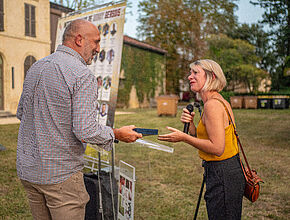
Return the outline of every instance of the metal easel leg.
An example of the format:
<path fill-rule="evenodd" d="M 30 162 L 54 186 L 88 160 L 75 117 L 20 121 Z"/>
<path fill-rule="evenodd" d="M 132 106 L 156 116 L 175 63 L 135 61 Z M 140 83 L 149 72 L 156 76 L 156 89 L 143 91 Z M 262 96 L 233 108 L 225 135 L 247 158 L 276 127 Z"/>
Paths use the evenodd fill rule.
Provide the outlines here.
<path fill-rule="evenodd" d="M 203 179 L 200 192 L 199 195 L 199 196 L 196 208 L 194 216 L 194 220 L 198 219 L 197 218 L 199 208 L 201 199 L 203 192 L 203 190 L 205 182 L 205 173 L 203 176 Z"/>
<path fill-rule="evenodd" d="M 99 213 L 101 213 L 102 219 L 103 220 L 104 220 L 104 215 L 103 211 L 102 198 L 101 182 L 100 178 L 101 172 L 101 156 L 99 151 L 98 154 L 99 163 L 98 168 L 98 178 L 99 194 L 99 201 L 100 205 L 99 209 Z"/>

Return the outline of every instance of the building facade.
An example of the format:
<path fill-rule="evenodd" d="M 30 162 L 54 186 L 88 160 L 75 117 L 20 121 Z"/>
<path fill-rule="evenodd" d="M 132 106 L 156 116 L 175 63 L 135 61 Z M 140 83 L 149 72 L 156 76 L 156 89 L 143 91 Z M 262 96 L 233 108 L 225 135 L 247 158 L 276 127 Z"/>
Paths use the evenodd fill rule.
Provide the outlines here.
<path fill-rule="evenodd" d="M 16 114 L 18 104 L 21 94 L 25 77 L 27 71 L 34 62 L 54 52 L 55 46 L 57 23 L 59 18 L 74 10 L 69 8 L 53 3 L 48 0 L 0 0 L 0 112 L 11 114 Z M 120 81 L 118 106 L 131 108 L 146 107 L 154 105 L 154 97 L 164 93 L 165 91 L 165 60 L 166 51 L 124 35 L 124 44 L 122 60 L 129 56 L 128 52 L 140 53 L 141 59 L 136 56 L 132 56 L 131 62 L 137 68 L 137 72 L 143 71 L 145 75 L 143 61 L 144 57 L 152 58 L 158 56 L 152 63 L 154 69 L 158 70 L 158 81 L 150 93 L 150 96 L 144 93 L 144 98 L 140 101 L 140 93 L 138 85 L 130 84 L 130 91 L 124 92 L 123 85 L 127 83 L 132 77 L 127 77 L 129 69 L 125 67 L 121 67 Z M 144 83 L 148 80 L 152 80 L 152 76 L 145 76 Z M 138 67 L 136 64 L 141 60 L 141 63 Z M 121 97 L 127 97 L 125 101 Z"/>
<path fill-rule="evenodd" d="M 73 11 L 73 9 L 68 8 L 58 4 L 51 2 L 50 3 L 50 30 L 51 48 L 51 52 L 52 54 L 55 50 L 56 34 L 57 33 L 58 19 Z"/>
<path fill-rule="evenodd" d="M 117 107 L 135 108 L 152 107 L 156 107 L 156 97 L 165 93 L 166 85 L 166 57 L 167 51 L 131 37 L 124 35 L 121 68 L 119 83 Z"/>
<path fill-rule="evenodd" d="M 27 71 L 34 62 L 50 54 L 50 5 L 49 0 L 0 0 L 0 110 L 10 112 L 12 115 L 16 113 L 18 103 L 22 91 L 24 79 Z"/>

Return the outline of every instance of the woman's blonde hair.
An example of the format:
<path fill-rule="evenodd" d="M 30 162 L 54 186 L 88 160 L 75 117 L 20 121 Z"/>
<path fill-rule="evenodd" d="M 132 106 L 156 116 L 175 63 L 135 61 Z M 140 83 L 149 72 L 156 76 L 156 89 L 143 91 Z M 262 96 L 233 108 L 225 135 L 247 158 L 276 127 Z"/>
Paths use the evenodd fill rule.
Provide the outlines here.
<path fill-rule="evenodd" d="M 208 59 L 204 59 L 202 60 L 198 60 L 190 64 L 190 66 L 191 70 L 194 66 L 199 66 L 205 71 L 206 75 L 206 81 L 204 87 L 201 89 L 204 91 L 215 91 L 219 92 L 225 87 L 227 83 L 224 73 L 219 64 L 212 60 Z"/>

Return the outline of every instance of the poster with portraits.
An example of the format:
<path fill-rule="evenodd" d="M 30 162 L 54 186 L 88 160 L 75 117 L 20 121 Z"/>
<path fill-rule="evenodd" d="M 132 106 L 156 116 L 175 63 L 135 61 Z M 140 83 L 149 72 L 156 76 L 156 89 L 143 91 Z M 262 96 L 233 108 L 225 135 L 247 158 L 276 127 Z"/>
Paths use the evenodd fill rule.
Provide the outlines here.
<path fill-rule="evenodd" d="M 56 47 L 62 43 L 62 37 L 65 27 L 72 21 L 78 19 L 84 19 L 93 23 L 98 29 L 100 33 L 100 51 L 94 58 L 91 65 L 87 66 L 97 78 L 97 104 L 96 104 L 98 113 L 96 119 L 100 123 L 98 124 L 107 125 L 113 127 L 114 123 L 115 107 L 116 107 L 119 79 L 123 42 L 123 34 L 125 18 L 126 2 L 121 3 L 80 13 L 73 14 L 69 16 L 61 18 L 58 23 L 56 43 Z"/>
<path fill-rule="evenodd" d="M 114 123 L 114 118 L 117 98 L 121 60 L 123 44 L 123 34 L 125 18 L 126 3 L 124 1 L 123 3 L 115 4 L 108 6 L 70 15 L 59 19 L 56 40 L 56 47 L 62 43 L 62 35 L 67 25 L 72 21 L 78 19 L 84 19 L 90 21 L 98 28 L 100 35 L 100 51 L 94 58 L 91 65 L 88 65 L 88 67 L 96 77 L 97 81 L 97 94 L 96 107 L 97 115 L 95 119 L 99 124 L 113 127 Z M 96 150 L 101 152 L 102 160 L 106 160 L 110 158 L 109 153 L 100 148 L 96 145 L 92 145 L 88 144 L 86 150 L 85 154 L 92 157 L 96 157 L 97 153 Z"/>
<path fill-rule="evenodd" d="M 134 218 L 134 208 L 135 180 L 135 167 L 132 166 L 121 160 L 120 159 L 119 168 L 120 168 L 119 173 L 119 180 L 118 201 L 118 219 L 123 220 L 133 220 Z"/>

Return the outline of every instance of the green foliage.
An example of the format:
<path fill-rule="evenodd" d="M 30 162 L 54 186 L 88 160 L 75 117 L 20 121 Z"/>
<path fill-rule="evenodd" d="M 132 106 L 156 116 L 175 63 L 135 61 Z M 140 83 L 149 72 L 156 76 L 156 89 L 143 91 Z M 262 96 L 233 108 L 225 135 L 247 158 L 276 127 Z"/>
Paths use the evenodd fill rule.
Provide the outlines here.
<path fill-rule="evenodd" d="M 255 46 L 255 53 L 260 59 L 258 62 L 258 66 L 266 71 L 270 73 L 272 84 L 272 88 L 276 89 L 280 82 L 278 71 L 281 68 L 277 68 L 278 63 L 280 62 L 277 53 L 273 47 L 270 37 L 271 33 L 267 33 L 263 30 L 263 26 L 260 24 L 252 24 L 251 26 L 247 24 L 242 24 L 231 30 L 228 34 L 231 38 L 236 39 L 241 39 L 247 41 L 251 44 Z"/>
<path fill-rule="evenodd" d="M 255 54 L 255 47 L 247 42 L 239 39 L 231 39 L 225 35 L 219 34 L 221 35 L 213 35 L 207 39 L 209 50 L 207 56 L 212 59 L 218 62 L 221 66 L 227 79 L 229 86 L 226 88 L 234 90 L 235 86 L 241 83 L 245 83 L 251 92 L 257 92 L 260 82 L 268 76 L 266 72 L 261 69 L 256 67 L 256 63 L 260 60 Z"/>
<path fill-rule="evenodd" d="M 129 97 L 132 87 L 135 86 L 138 99 L 139 103 L 143 103 L 145 96 L 148 100 L 155 96 L 155 92 L 158 86 L 161 86 L 163 89 L 163 80 L 165 76 L 165 56 L 147 50 L 141 49 L 124 44 L 123 48 L 123 52 L 121 64 L 121 70 L 125 70 L 124 71 L 125 80 L 121 80 L 121 84 L 119 88 L 118 95 L 118 102 L 123 104 L 128 105 Z"/>
<path fill-rule="evenodd" d="M 270 71 L 271 65 L 272 67 L 275 63 L 273 57 L 274 56 L 270 51 L 270 41 L 269 34 L 267 33 L 263 30 L 263 26 L 260 24 L 254 24 L 250 25 L 245 23 L 237 26 L 233 29 L 232 29 L 226 34 L 230 37 L 234 39 L 240 39 L 248 42 L 254 46 L 255 46 L 255 53 L 260 59 L 258 64 L 262 69 Z"/>
<path fill-rule="evenodd" d="M 281 87 L 290 86 L 290 77 L 283 74 L 285 67 L 284 65 L 286 57 L 290 55 L 290 5 L 289 0 L 252 0 L 251 3 L 259 6 L 265 9 L 261 23 L 270 25 L 269 31 L 268 31 L 271 38 L 272 43 L 270 52 L 272 53 L 272 59 L 268 60 L 273 69 L 270 71 L 272 79 L 272 88 L 278 91 Z"/>
<path fill-rule="evenodd" d="M 290 54 L 290 5 L 289 0 L 252 0 L 251 3 L 255 5 L 259 5 L 263 8 L 265 9 L 262 22 L 263 23 L 269 24 L 271 28 L 270 33 L 275 39 L 274 40 L 275 44 L 278 54 L 284 56 L 282 57 L 289 56 Z"/>
<path fill-rule="evenodd" d="M 205 36 L 215 33 L 224 33 L 235 26 L 237 20 L 233 13 L 236 8 L 235 0 L 222 0 L 218 1 L 214 0 L 203 1 L 189 0 L 174 0 L 170 1 L 164 0 L 142 0 L 139 4 L 140 15 L 138 20 L 140 24 L 137 29 L 140 37 L 144 38 L 149 43 L 162 48 L 168 51 L 167 58 L 167 77 L 166 88 L 169 93 L 177 93 L 179 89 L 179 79 L 184 79 L 188 71 L 190 63 L 202 57 L 207 49 L 206 47 Z"/>
<path fill-rule="evenodd" d="M 221 91 L 220 93 L 223 97 L 223 98 L 229 102 L 230 104 L 230 97 L 235 96 L 235 93 L 232 91 Z"/>

